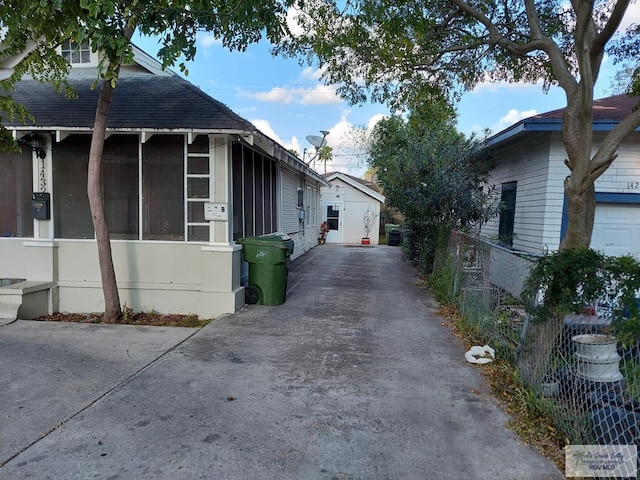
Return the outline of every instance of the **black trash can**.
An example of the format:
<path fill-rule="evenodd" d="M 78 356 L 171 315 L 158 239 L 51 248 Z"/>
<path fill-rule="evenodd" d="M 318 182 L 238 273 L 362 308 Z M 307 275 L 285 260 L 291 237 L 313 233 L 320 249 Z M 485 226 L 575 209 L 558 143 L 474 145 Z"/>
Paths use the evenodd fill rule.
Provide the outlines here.
<path fill-rule="evenodd" d="M 401 231 L 399 230 L 391 230 L 388 235 L 387 244 L 390 246 L 399 246 L 401 242 Z"/>

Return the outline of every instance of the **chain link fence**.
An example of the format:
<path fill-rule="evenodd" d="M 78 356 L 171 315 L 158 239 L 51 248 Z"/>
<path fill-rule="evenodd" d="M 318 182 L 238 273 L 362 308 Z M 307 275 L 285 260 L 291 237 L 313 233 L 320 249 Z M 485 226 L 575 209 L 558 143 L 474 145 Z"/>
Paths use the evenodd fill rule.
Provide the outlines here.
<path fill-rule="evenodd" d="M 511 250 L 483 239 L 456 232 L 449 237 L 448 249 L 449 259 L 438 259 L 441 266 L 448 265 L 452 296 L 469 327 L 484 342 L 495 350 L 495 355 L 514 364 L 521 380 L 536 399 L 536 404 L 554 419 L 557 427 L 572 445 L 637 445 L 640 449 L 640 345 L 622 348 L 610 334 L 611 306 L 600 302 L 593 311 L 586 311 L 584 315 L 567 315 L 561 322 L 547 321 L 542 323 L 527 312 L 539 293 L 526 291 L 525 284 L 531 269 L 541 256 Z"/>

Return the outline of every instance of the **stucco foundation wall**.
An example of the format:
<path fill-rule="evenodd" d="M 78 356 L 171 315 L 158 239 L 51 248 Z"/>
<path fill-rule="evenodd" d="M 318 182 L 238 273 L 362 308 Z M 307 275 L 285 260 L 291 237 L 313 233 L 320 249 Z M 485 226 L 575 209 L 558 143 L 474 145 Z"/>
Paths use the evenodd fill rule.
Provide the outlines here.
<path fill-rule="evenodd" d="M 138 311 L 154 310 L 161 313 L 196 314 L 203 318 L 209 318 L 237 311 L 244 303 L 244 292 L 240 284 L 240 270 L 241 248 L 234 245 L 210 245 L 166 242 L 114 241 L 111 245 L 121 303 Z M 65 311 L 81 313 L 104 311 L 104 303 L 96 243 L 90 240 L 59 240 L 41 244 L 21 239 L 0 239 L 0 277 L 24 278 L 28 280 L 52 281 L 50 311 Z"/>
<path fill-rule="evenodd" d="M 31 239 L 17 238 L 0 238 L 0 278 L 26 278 L 26 271 L 29 275 L 29 280 L 46 281 L 53 281 L 55 278 L 56 260 L 56 248 L 53 242 L 49 241 L 39 241 Z"/>

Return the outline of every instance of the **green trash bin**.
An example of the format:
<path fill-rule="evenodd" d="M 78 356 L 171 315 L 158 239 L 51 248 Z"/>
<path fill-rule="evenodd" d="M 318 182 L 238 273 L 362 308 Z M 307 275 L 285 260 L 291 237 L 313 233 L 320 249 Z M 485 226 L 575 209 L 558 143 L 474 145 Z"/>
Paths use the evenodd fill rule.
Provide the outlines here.
<path fill-rule="evenodd" d="M 384 227 L 385 231 L 385 235 L 388 240 L 389 234 L 390 232 L 394 230 L 398 230 L 400 229 L 400 225 L 396 224 L 385 224 Z"/>
<path fill-rule="evenodd" d="M 252 291 L 248 288 L 247 303 L 257 303 L 268 306 L 281 305 L 286 299 L 286 294 L 290 257 L 293 252 L 294 243 L 288 235 L 280 234 L 274 234 L 265 236 L 241 238 L 237 242 L 243 245 L 243 258 L 249 265 L 249 286 L 255 288 L 258 298 L 252 298 Z"/>

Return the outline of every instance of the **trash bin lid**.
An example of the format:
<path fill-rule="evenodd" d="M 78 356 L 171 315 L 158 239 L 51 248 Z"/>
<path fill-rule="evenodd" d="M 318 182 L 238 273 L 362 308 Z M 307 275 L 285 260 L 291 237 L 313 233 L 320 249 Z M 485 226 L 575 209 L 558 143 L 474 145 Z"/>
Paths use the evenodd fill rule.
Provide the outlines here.
<path fill-rule="evenodd" d="M 294 243 L 288 236 L 283 234 L 284 237 L 287 237 L 287 240 L 275 235 L 270 235 L 254 237 L 247 237 L 236 240 L 237 243 L 250 245 L 267 246 L 289 250 L 289 242 Z"/>

